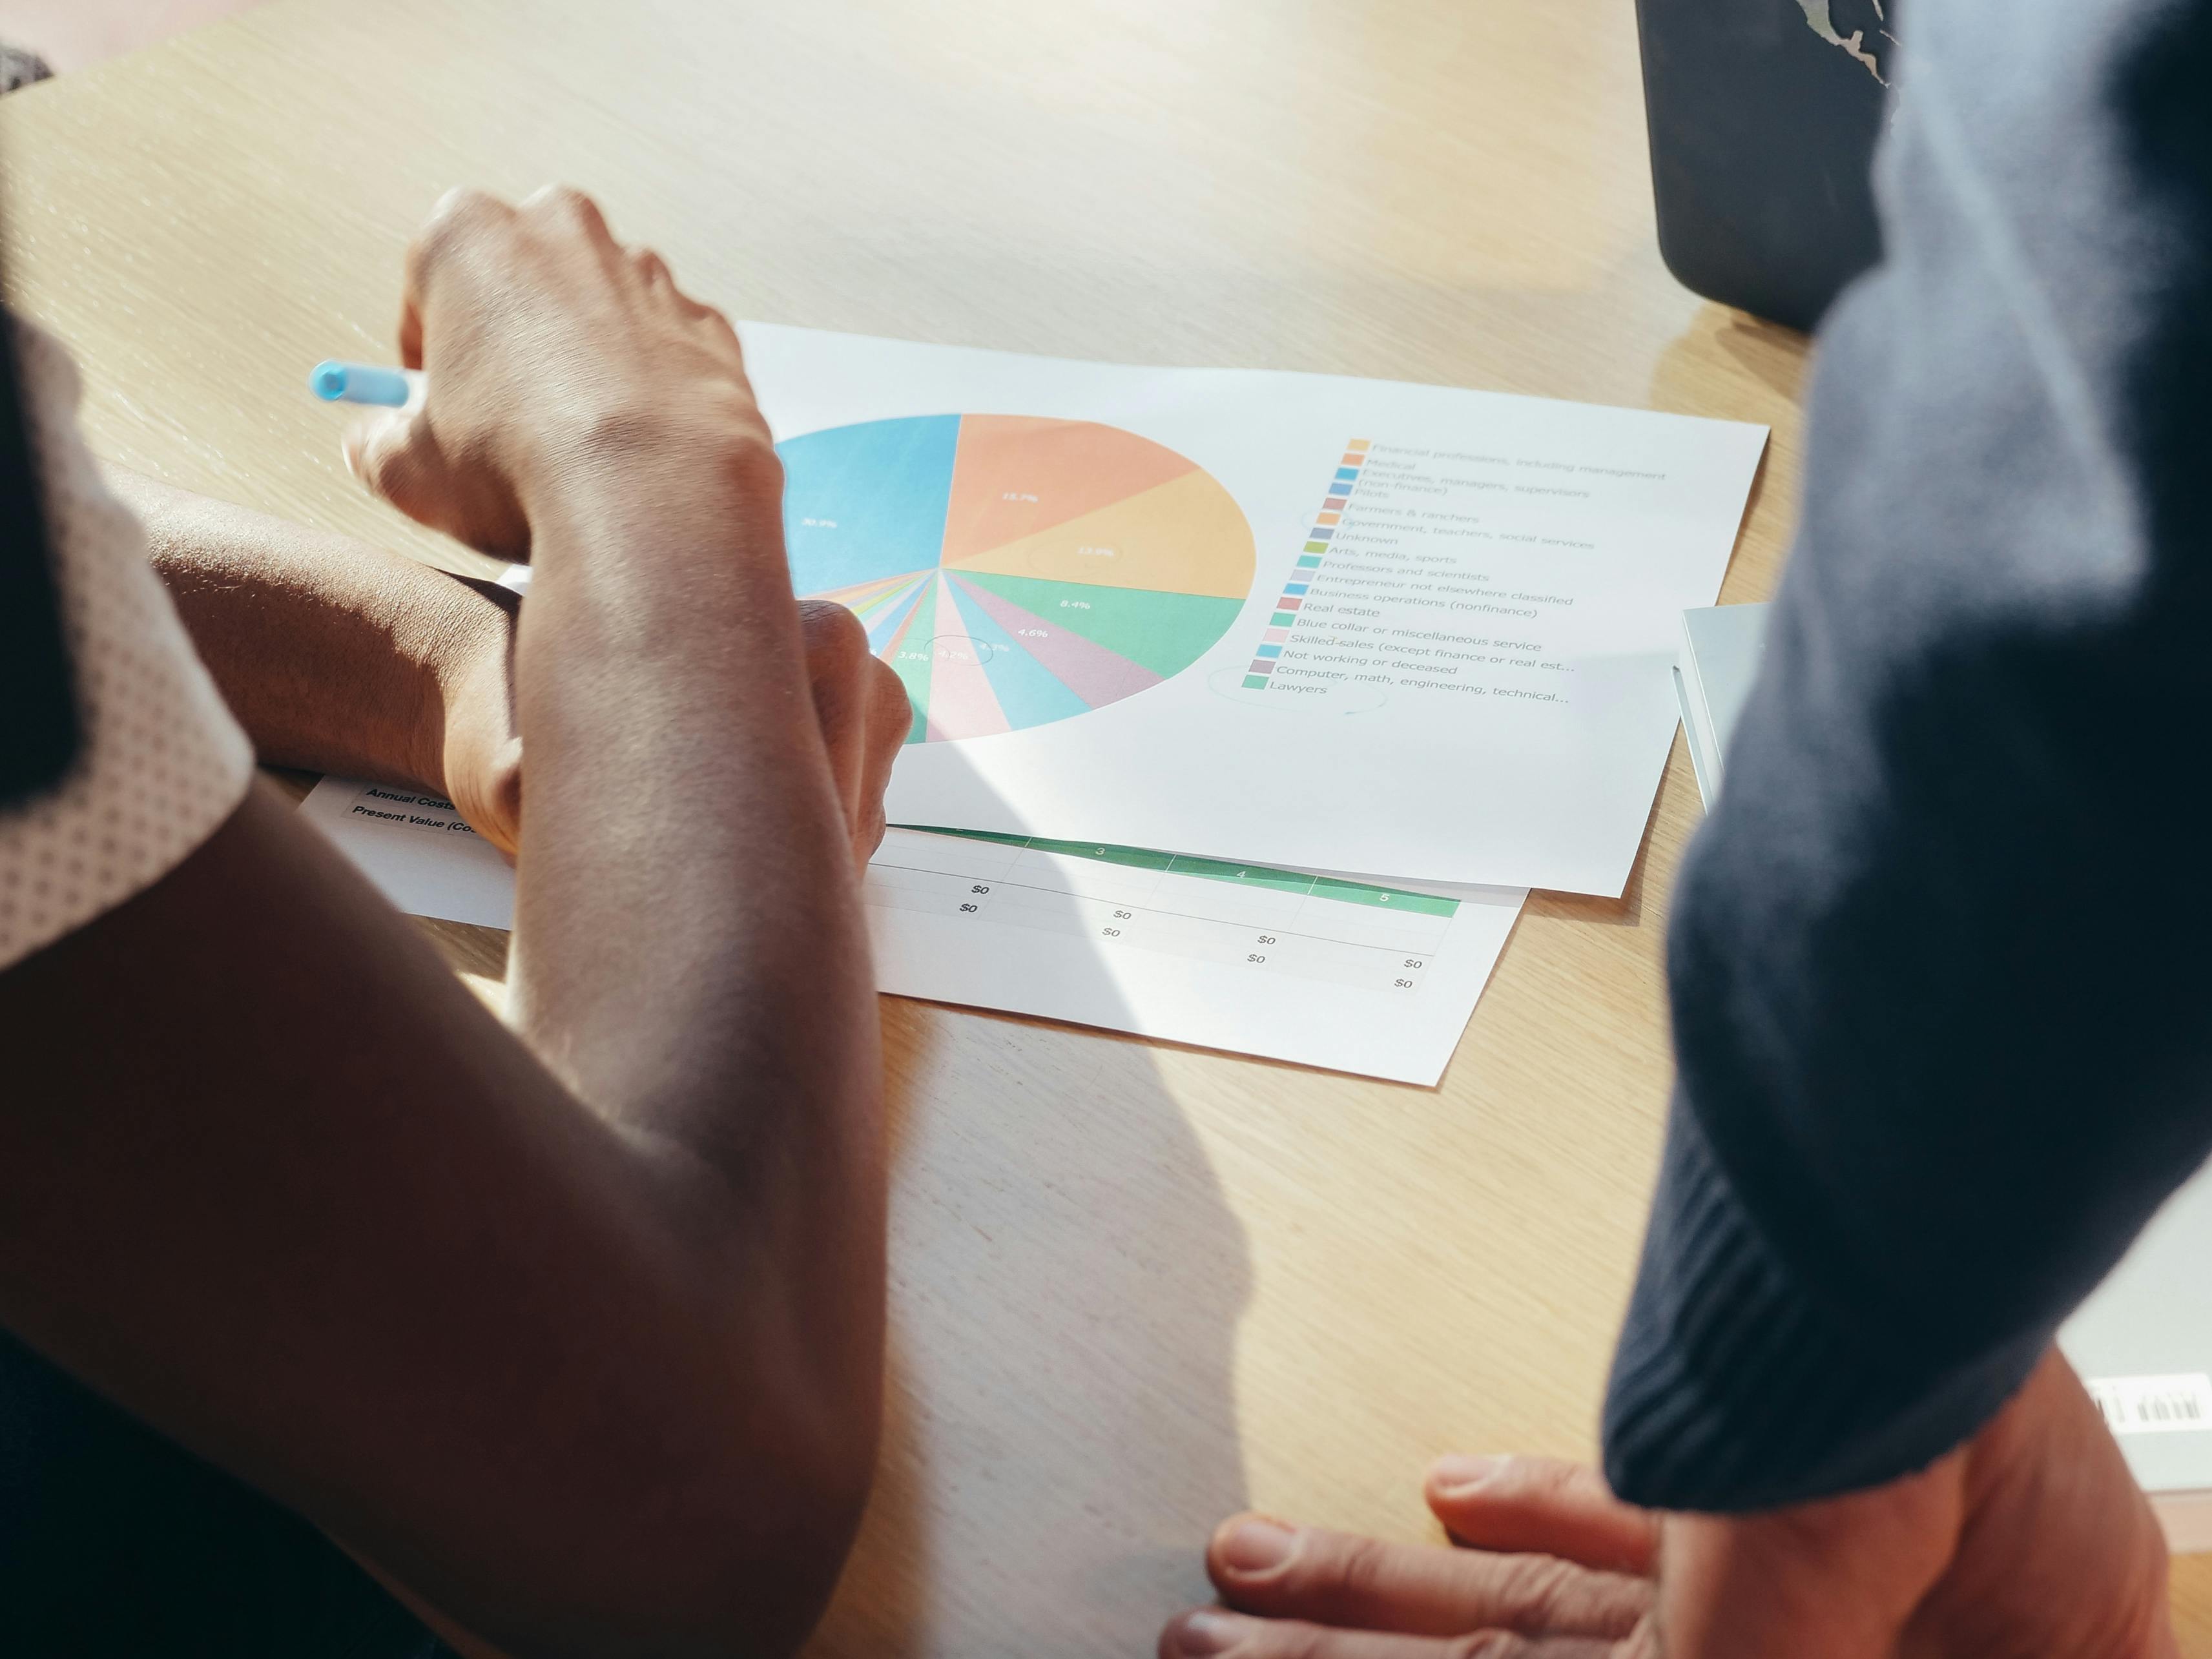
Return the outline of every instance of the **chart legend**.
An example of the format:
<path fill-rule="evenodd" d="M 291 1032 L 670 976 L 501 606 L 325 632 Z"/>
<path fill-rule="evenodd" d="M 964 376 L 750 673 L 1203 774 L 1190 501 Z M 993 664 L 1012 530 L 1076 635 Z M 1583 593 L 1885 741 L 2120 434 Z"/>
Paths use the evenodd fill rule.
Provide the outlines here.
<path fill-rule="evenodd" d="M 1286 580 L 1261 643 L 1242 683 L 1245 689 L 1264 690 L 1270 687 L 1273 675 L 1304 604 L 1316 574 L 1321 568 L 1371 448 L 1370 440 L 1355 439 L 1347 443 L 1291 574 Z"/>
<path fill-rule="evenodd" d="M 807 434 L 782 442 L 787 542 L 796 591 L 848 605 L 867 628 L 871 647 L 901 676 L 915 712 L 908 743 L 966 739 L 1043 725 L 1105 706 L 1160 684 L 1197 661 L 1231 627 L 1251 590 L 1254 538 L 1241 508 L 1218 482 L 1187 458 L 1133 433 L 1097 422 L 998 415 L 943 415 L 873 421 Z"/>

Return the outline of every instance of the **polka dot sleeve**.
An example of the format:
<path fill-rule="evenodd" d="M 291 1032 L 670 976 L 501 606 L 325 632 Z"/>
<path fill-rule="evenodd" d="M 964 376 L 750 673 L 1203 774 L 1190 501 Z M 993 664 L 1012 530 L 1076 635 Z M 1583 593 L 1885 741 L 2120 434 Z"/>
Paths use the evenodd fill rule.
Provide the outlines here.
<path fill-rule="evenodd" d="M 46 487 L 46 522 L 84 741 L 70 773 L 53 792 L 0 811 L 0 969 L 20 961 L 150 886 L 209 838 L 240 802 L 252 772 L 252 749 L 198 657 L 146 554 L 140 526 L 109 494 L 75 426 L 78 383 L 69 357 L 50 337 L 19 324 L 16 337 L 27 423 Z"/>

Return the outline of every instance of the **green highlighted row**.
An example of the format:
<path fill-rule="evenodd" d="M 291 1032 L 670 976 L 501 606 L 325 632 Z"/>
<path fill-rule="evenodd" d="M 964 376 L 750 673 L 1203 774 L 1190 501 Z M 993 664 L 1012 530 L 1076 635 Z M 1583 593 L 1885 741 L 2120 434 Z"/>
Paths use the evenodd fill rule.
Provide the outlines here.
<path fill-rule="evenodd" d="M 1455 915 L 1458 901 L 1334 878 L 1312 876 L 1272 868 L 1125 847 L 919 825 L 901 825 L 896 827 L 1131 867 L 1194 877 L 1378 908 L 1445 917 Z"/>

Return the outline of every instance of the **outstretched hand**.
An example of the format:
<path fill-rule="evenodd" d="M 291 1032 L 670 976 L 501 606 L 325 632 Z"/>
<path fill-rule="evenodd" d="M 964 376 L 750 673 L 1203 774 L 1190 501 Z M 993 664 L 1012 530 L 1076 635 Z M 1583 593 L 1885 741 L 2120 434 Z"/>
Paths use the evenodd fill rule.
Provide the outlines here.
<path fill-rule="evenodd" d="M 1162 1633 L 1161 1659 L 2171 1659 L 2175 1651 L 2166 1602 L 2166 1551 L 2155 1520 L 2081 1382 L 2054 1349 L 2015 1398 L 1970 1443 L 1923 1471 L 1867 1492 L 1749 1516 L 1662 1516 L 1620 1503 L 1592 1470 L 1546 1458 L 1443 1459 L 1430 1474 L 1427 1501 L 1458 1547 L 1395 1544 L 1242 1515 L 1224 1522 L 1207 1547 L 1207 1570 L 1225 1606 L 1187 1612 Z"/>
<path fill-rule="evenodd" d="M 1457 1547 L 1401 1544 L 1242 1515 L 1224 1523 L 1208 1545 L 1206 1565 L 1225 1607 L 1194 1609 L 1168 1626 L 1158 1647 L 1163 1659 L 1234 1654 L 1241 1659 L 1583 1659 L 1656 1656 L 1650 1620 L 1657 1599 L 1658 1517 L 1619 1503 L 1591 1469 L 1551 1459 L 1445 1457 L 1430 1471 L 1426 1501 Z"/>

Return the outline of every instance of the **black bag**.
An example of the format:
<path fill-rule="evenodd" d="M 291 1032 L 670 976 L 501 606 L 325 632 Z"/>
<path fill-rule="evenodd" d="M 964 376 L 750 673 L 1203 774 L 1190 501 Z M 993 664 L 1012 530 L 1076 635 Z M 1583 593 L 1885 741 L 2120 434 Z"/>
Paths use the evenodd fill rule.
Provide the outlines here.
<path fill-rule="evenodd" d="M 1844 286 L 1881 256 L 1869 174 L 1897 61 L 1895 0 L 1638 0 L 1638 11 L 1661 254 L 1671 273 L 1697 294 L 1796 328 L 1810 330 Z"/>

